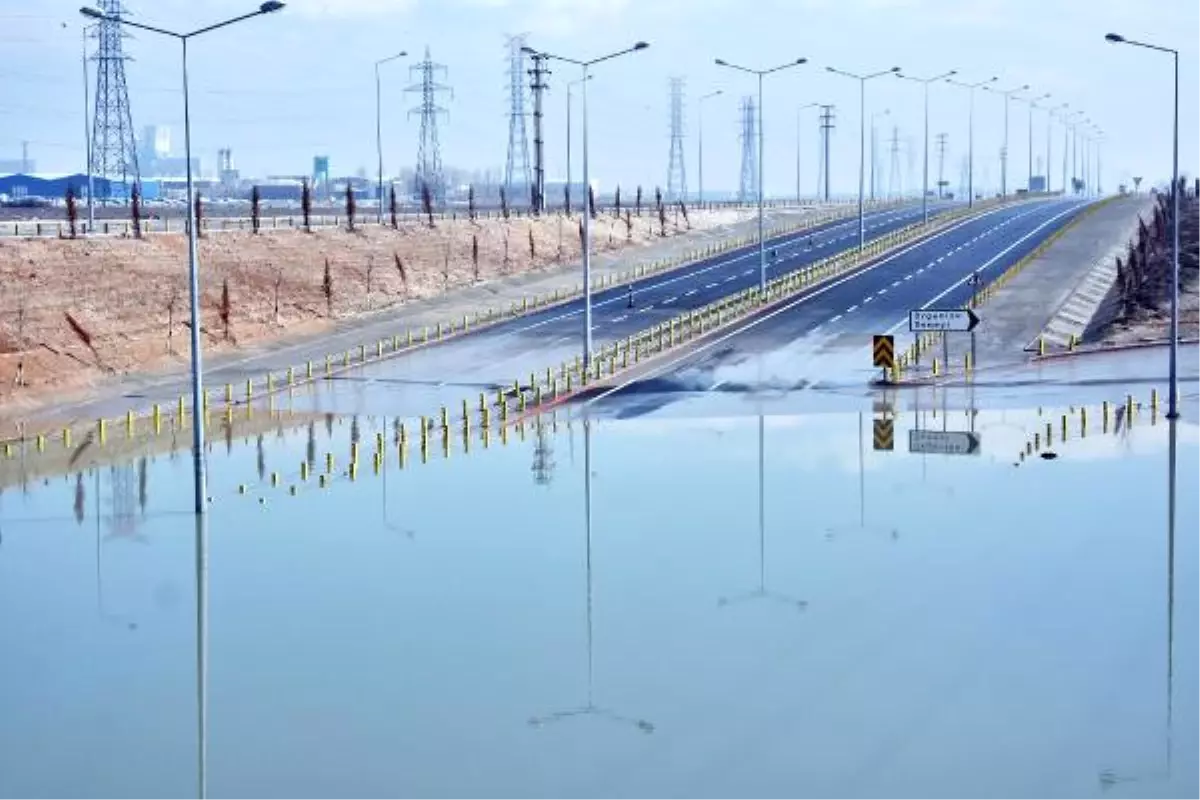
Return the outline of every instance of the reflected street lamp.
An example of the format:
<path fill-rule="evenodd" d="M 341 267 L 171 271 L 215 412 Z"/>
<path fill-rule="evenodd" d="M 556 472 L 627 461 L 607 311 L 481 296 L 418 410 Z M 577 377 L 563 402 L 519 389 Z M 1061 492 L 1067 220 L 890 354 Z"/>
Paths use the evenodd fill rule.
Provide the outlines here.
<path fill-rule="evenodd" d="M 758 227 L 760 274 L 759 288 L 765 299 L 766 285 L 766 259 L 764 226 L 763 143 L 764 139 L 763 126 L 763 76 L 793 67 L 805 64 L 808 60 L 802 57 L 795 60 L 764 70 L 757 70 L 734 64 L 719 58 L 714 60 L 714 64 L 758 76 L 758 84 L 758 205 Z"/>
<path fill-rule="evenodd" d="M 631 47 L 589 60 L 584 61 L 536 50 L 528 46 L 524 46 L 520 49 L 526 53 L 573 64 L 581 68 L 582 124 L 583 176 L 584 191 L 588 192 L 590 185 L 588 161 L 587 88 L 589 76 L 589 68 L 595 64 L 648 48 L 649 44 L 644 41 L 638 41 Z M 591 217 L 590 196 L 583 198 L 583 244 L 582 249 L 584 301 L 583 359 L 582 364 L 585 374 L 590 367 L 592 350 L 591 250 Z"/>
<path fill-rule="evenodd" d="M 827 66 L 826 70 L 831 73 L 858 80 L 860 84 L 860 150 L 858 204 L 859 238 L 859 250 L 861 254 L 865 247 L 864 189 L 865 173 L 865 132 L 866 124 L 865 101 L 865 84 L 868 80 L 900 72 L 900 66 L 867 75 L 860 75 Z"/>
<path fill-rule="evenodd" d="M 895 74 L 897 78 L 913 81 L 922 84 L 923 89 L 924 125 L 923 187 L 922 196 L 922 208 L 923 222 L 928 224 L 928 200 L 929 190 L 928 186 L 929 168 L 929 85 L 934 82 L 948 79 L 958 73 L 955 69 L 929 78 L 920 78 L 897 72 Z"/>
<path fill-rule="evenodd" d="M 377 198 L 378 204 L 377 223 L 382 226 L 383 222 L 383 185 L 384 171 L 382 149 L 381 114 L 381 89 L 380 66 L 384 64 L 406 56 L 406 51 L 401 51 L 393 55 L 376 61 L 374 65 L 376 98 L 376 122 L 378 169 L 378 185 Z"/>
<path fill-rule="evenodd" d="M 188 97 L 187 46 L 189 39 L 251 18 L 281 10 L 285 4 L 276 0 L 262 3 L 255 11 L 183 34 L 108 15 L 92 7 L 81 7 L 80 14 L 104 22 L 123 25 L 174 38 L 180 41 L 182 50 L 182 79 L 184 111 L 185 157 L 188 211 L 188 250 L 192 408 L 193 413 L 192 438 L 194 470 L 195 511 L 198 516 L 206 513 L 206 488 L 204 439 L 205 419 L 200 340 L 200 309 L 198 271 L 198 253 L 190 138 L 190 110 Z"/>

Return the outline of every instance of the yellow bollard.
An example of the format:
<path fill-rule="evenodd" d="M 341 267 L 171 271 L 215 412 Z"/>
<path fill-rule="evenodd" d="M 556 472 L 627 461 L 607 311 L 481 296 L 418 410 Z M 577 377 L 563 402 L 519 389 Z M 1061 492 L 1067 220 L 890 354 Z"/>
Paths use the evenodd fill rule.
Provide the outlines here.
<path fill-rule="evenodd" d="M 349 466 L 348 473 L 351 481 L 355 481 L 357 476 L 357 462 L 352 462 Z"/>
<path fill-rule="evenodd" d="M 1080 407 L 1080 434 L 1081 438 L 1086 437 L 1087 425 L 1087 411 L 1086 407 Z"/>
<path fill-rule="evenodd" d="M 107 437 L 107 422 L 103 419 L 98 419 L 97 426 L 98 436 L 100 444 L 105 444 Z"/>
<path fill-rule="evenodd" d="M 180 396 L 178 400 L 177 413 L 177 417 L 178 421 L 181 426 L 186 415 L 185 400 L 184 396 Z"/>
<path fill-rule="evenodd" d="M 290 387 L 294 386 L 295 382 L 294 375 L 294 370 L 292 367 L 288 367 L 286 375 L 287 385 Z"/>
<path fill-rule="evenodd" d="M 225 385 L 225 400 L 227 404 L 232 403 L 233 401 L 233 391 L 231 382 Z"/>
<path fill-rule="evenodd" d="M 1159 402 L 1158 393 L 1156 388 L 1152 388 L 1150 396 L 1150 405 L 1153 412 L 1158 412 Z"/>
<path fill-rule="evenodd" d="M 384 343 L 382 339 L 377 342 L 377 346 L 376 357 L 378 358 L 382 358 L 384 349 Z"/>
<path fill-rule="evenodd" d="M 352 465 L 357 463 L 358 459 L 359 451 L 359 446 L 357 442 L 351 442 L 350 447 L 350 453 L 349 460 Z"/>
<path fill-rule="evenodd" d="M 348 349 L 344 351 L 342 363 L 343 367 L 349 367 L 351 363 L 350 351 Z"/>
<path fill-rule="evenodd" d="M 70 428 L 64 427 L 62 431 L 62 440 L 63 446 L 69 448 L 71 445 L 71 433 Z"/>
<path fill-rule="evenodd" d="M 325 462 L 325 470 L 326 474 L 331 474 L 334 469 L 334 457 L 331 452 L 327 452 Z"/>
<path fill-rule="evenodd" d="M 1067 415 L 1063 414 L 1061 418 L 1061 427 L 1060 440 L 1066 443 L 1068 436 L 1068 422 Z"/>
<path fill-rule="evenodd" d="M 332 375 L 332 356 L 328 354 L 325 358 L 325 373 L 327 377 Z"/>
<path fill-rule="evenodd" d="M 1126 396 L 1125 410 L 1126 420 L 1127 424 L 1133 422 L 1134 404 L 1133 396 L 1131 394 Z"/>
<path fill-rule="evenodd" d="M 302 461 L 300 465 L 300 479 L 303 481 L 307 481 L 309 476 L 309 465 L 307 461 Z"/>
<path fill-rule="evenodd" d="M 1045 437 L 1047 448 L 1052 444 L 1053 440 L 1052 436 L 1053 432 L 1052 424 L 1048 421 L 1045 425 Z"/>
<path fill-rule="evenodd" d="M 1038 356 L 1044 356 L 1046 352 L 1045 340 L 1044 336 L 1038 336 Z"/>
<path fill-rule="evenodd" d="M 135 431 L 135 415 L 133 411 L 129 410 L 126 415 L 126 426 L 127 436 L 132 436 Z"/>
<path fill-rule="evenodd" d="M 271 483 L 273 487 L 277 487 L 279 484 L 279 476 L 278 472 L 271 472 Z"/>

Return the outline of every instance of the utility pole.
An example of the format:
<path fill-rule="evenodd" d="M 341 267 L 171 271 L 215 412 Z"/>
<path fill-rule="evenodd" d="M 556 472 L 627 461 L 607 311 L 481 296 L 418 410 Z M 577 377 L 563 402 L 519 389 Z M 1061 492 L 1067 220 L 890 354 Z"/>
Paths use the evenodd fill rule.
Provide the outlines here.
<path fill-rule="evenodd" d="M 900 182 L 900 167 L 899 158 L 900 146 L 898 126 L 894 125 L 890 142 L 889 185 L 888 183 L 889 196 L 893 198 L 897 197 L 903 193 L 903 188 Z"/>
<path fill-rule="evenodd" d="M 534 140 L 534 163 L 533 186 L 531 193 L 532 210 L 536 213 L 545 212 L 545 170 L 543 120 L 543 93 L 549 88 L 544 77 L 552 72 L 546 68 L 546 58 L 540 54 L 533 54 L 531 58 L 533 66 L 528 72 L 532 78 L 531 87 L 533 96 Z"/>
<path fill-rule="evenodd" d="M 945 160 L 948 138 L 948 134 L 943 132 L 936 135 L 938 156 L 938 179 L 937 183 L 939 200 L 944 197 L 944 190 L 947 183 L 944 177 Z"/>
<path fill-rule="evenodd" d="M 830 146 L 831 134 L 835 127 L 835 105 L 829 104 L 822 104 L 820 118 L 821 139 L 823 152 L 822 174 L 823 182 L 823 199 L 827 204 L 830 199 Z"/>

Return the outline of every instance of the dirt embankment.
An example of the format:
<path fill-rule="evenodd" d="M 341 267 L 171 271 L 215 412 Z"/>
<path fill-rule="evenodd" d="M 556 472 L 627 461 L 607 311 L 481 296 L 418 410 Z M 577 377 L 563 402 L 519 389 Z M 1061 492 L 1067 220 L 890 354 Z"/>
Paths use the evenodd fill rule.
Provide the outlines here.
<path fill-rule="evenodd" d="M 539 219 L 437 221 L 436 227 L 407 222 L 395 230 L 372 225 L 346 230 L 235 232 L 206 235 L 199 244 L 203 336 L 206 351 L 222 351 L 322 329 L 336 321 L 400 305 L 489 279 L 576 262 L 580 256 L 580 217 L 555 214 Z M 181 234 L 126 238 L 0 240 L 0 407 L 10 411 L 46 399 L 76 395 L 109 376 L 167 368 L 185 362 L 188 350 L 187 241 Z M 593 224 L 593 253 L 631 248 L 663 239 L 658 217 L 647 211 L 629 221 L 601 213 Z M 668 237 L 734 223 L 752 212 L 736 209 L 690 213 L 690 221 L 667 211 L 665 232 Z"/>
<path fill-rule="evenodd" d="M 1152 218 L 1140 224 L 1137 239 L 1132 242 L 1118 269 L 1122 305 L 1120 315 L 1100 332 L 1100 341 L 1105 344 L 1119 345 L 1169 338 L 1169 314 L 1171 290 L 1172 251 L 1169 195 L 1160 195 Z M 1180 336 L 1192 339 L 1200 334 L 1200 246 L 1200 208 L 1196 195 L 1180 195 L 1180 295 L 1179 300 Z"/>

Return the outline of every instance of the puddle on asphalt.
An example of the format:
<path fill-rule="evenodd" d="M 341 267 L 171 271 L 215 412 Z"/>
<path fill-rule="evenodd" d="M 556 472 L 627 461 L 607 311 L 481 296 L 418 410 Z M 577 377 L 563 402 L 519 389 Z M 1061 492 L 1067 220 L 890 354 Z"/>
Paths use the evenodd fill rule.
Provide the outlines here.
<path fill-rule="evenodd" d="M 212 511 L 200 549 L 191 515 L 190 459 L 164 442 L 92 454 L 73 469 L 56 441 L 0 459 L 0 795 L 185 795 L 204 789 L 212 795 L 642 795 L 1176 795 L 1197 793 L 1197 475 L 1200 437 L 1194 424 L 1168 425 L 1139 392 L 1132 415 L 1114 400 L 1106 422 L 1099 405 L 996 409 L 865 401 L 860 412 L 725 417 L 545 420 L 501 435 L 434 431 L 424 452 L 410 423 L 402 459 L 395 417 L 281 414 L 233 429 L 210 449 Z"/>

